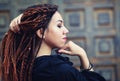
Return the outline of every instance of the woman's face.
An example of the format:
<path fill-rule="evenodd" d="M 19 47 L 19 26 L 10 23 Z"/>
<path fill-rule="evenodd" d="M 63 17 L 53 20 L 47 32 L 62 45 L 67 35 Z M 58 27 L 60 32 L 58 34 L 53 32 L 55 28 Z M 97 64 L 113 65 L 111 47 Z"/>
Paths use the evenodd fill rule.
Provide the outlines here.
<path fill-rule="evenodd" d="M 63 19 L 60 14 L 59 12 L 55 12 L 53 16 L 52 17 L 47 29 L 45 31 L 45 35 L 44 33 L 45 38 L 44 39 L 45 43 L 51 47 L 51 48 L 55 48 L 55 47 L 59 48 L 63 47 L 65 43 L 67 40 L 67 36 L 65 35 L 69 32 L 68 29 L 64 26 L 64 22 Z"/>

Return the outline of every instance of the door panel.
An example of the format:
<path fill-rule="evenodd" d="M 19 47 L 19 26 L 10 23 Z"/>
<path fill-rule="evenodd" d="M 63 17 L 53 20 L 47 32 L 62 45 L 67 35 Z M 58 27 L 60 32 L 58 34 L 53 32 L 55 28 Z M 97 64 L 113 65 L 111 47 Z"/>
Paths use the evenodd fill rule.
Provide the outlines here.
<path fill-rule="evenodd" d="M 64 11 L 65 17 L 64 15 L 66 25 L 70 31 L 69 39 L 73 40 L 74 42 L 78 44 L 86 50 L 89 57 L 90 57 L 90 61 L 94 64 L 96 69 L 95 70 L 105 77 L 107 81 L 118 81 L 118 70 L 120 59 L 119 61 L 120 57 L 116 58 L 117 53 L 116 50 L 116 39 L 118 39 L 117 34 L 116 20 L 115 15 L 116 17 L 116 10 L 115 12 L 116 6 L 114 5 L 115 1 L 113 0 L 101 0 L 103 1 L 95 0 L 85 0 L 84 2 L 81 0 L 70 1 L 66 0 L 66 2 L 64 2 Z M 75 67 L 79 67 L 79 62 L 76 62 L 78 60 L 76 57 L 72 57 L 73 62 L 75 62 L 75 63 Z M 118 40 L 117 42 L 119 42 Z"/>

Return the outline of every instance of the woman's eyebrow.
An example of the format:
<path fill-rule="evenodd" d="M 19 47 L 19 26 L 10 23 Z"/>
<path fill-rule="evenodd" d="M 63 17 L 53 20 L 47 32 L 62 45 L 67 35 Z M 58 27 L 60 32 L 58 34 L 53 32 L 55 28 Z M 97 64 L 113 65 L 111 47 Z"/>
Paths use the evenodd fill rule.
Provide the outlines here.
<path fill-rule="evenodd" d="M 55 22 L 61 22 L 62 24 L 63 20 L 58 20 Z"/>

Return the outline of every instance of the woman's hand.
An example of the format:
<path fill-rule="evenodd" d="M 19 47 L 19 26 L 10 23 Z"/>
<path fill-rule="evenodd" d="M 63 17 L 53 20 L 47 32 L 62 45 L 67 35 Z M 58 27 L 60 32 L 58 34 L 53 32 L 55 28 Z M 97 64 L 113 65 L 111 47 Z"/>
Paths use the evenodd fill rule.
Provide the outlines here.
<path fill-rule="evenodd" d="M 70 41 L 66 43 L 62 48 L 57 51 L 60 53 L 62 53 L 70 55 L 75 55 L 79 57 L 80 59 L 81 64 L 84 69 L 88 69 L 88 68 L 90 64 L 89 60 L 88 59 L 87 55 L 84 49 L 79 46 L 73 42 L 71 41 Z M 93 71 L 93 69 L 90 70 Z"/>
<path fill-rule="evenodd" d="M 66 43 L 62 48 L 57 51 L 60 53 L 62 53 L 70 55 L 74 55 L 81 56 L 85 54 L 86 56 L 86 53 L 83 48 L 82 48 L 73 42 L 71 41 L 70 41 Z"/>
<path fill-rule="evenodd" d="M 10 24 L 10 28 L 14 33 L 15 31 L 15 33 L 19 31 L 20 29 L 18 25 L 19 23 L 20 25 L 21 19 L 21 18 L 23 14 L 20 14 L 20 15 L 13 19 Z"/>

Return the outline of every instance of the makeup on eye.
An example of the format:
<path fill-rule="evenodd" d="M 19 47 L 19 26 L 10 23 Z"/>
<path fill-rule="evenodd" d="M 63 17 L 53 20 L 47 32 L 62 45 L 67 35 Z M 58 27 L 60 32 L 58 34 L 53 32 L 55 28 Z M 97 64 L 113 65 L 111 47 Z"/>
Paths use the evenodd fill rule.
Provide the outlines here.
<path fill-rule="evenodd" d="M 62 19 L 60 20 L 55 21 L 58 23 L 57 26 L 58 27 L 60 28 L 64 26 L 63 20 Z"/>
<path fill-rule="evenodd" d="M 62 24 L 60 23 L 56 26 L 60 28 L 62 27 Z"/>

